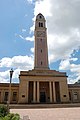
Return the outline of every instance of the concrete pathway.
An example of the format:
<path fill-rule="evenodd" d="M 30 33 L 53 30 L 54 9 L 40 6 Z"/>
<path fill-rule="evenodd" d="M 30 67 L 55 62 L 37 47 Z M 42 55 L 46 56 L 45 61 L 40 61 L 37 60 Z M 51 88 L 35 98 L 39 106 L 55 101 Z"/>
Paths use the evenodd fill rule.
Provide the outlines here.
<path fill-rule="evenodd" d="M 43 109 L 11 109 L 10 112 L 13 113 L 19 113 L 21 118 L 23 118 L 23 116 L 27 116 L 27 119 L 29 116 L 30 120 L 80 120 L 80 107 L 74 107 L 76 108 L 71 107 L 73 108 L 51 108 L 47 109 L 49 108 Z"/>

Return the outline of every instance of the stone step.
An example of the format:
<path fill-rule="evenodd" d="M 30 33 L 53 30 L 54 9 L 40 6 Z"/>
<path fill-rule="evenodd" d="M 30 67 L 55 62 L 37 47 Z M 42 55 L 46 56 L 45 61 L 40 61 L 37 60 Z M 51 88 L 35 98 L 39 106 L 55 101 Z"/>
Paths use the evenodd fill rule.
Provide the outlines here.
<path fill-rule="evenodd" d="M 30 109 L 43 108 L 60 108 L 73 107 L 80 107 L 80 103 L 73 103 L 69 104 L 10 104 L 9 107 L 11 109 Z"/>

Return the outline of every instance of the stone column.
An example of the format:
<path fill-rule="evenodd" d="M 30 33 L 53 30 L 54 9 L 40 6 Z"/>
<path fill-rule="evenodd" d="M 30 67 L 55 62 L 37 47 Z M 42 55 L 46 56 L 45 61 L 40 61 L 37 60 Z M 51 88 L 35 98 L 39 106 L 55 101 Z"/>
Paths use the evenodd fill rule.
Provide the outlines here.
<path fill-rule="evenodd" d="M 35 104 L 36 100 L 36 81 L 33 81 L 33 101 Z"/>
<path fill-rule="evenodd" d="M 56 98 L 55 89 L 55 82 L 53 82 L 53 92 L 54 102 L 56 102 Z"/>
<path fill-rule="evenodd" d="M 39 81 L 37 81 L 37 103 L 39 103 Z"/>
<path fill-rule="evenodd" d="M 74 91 L 72 89 L 71 94 L 71 101 L 74 102 Z"/>
<path fill-rule="evenodd" d="M 49 83 L 50 95 L 50 102 L 52 102 L 52 91 L 51 80 Z"/>
<path fill-rule="evenodd" d="M 27 81 L 27 86 L 26 93 L 27 91 L 26 96 L 26 101 L 28 104 L 28 94 L 29 90 L 28 92 L 29 88 L 29 81 Z"/>

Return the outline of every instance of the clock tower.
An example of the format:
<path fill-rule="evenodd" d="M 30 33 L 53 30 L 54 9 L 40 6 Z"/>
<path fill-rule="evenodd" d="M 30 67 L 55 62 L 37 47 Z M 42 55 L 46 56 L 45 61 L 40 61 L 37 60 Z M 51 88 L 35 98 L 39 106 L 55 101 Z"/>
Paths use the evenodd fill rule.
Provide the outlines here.
<path fill-rule="evenodd" d="M 35 27 L 34 35 L 35 37 L 35 48 L 34 46 L 35 50 L 35 54 L 34 63 L 34 68 L 37 69 L 49 69 L 48 62 L 48 55 L 47 40 L 47 33 L 46 29 L 47 31 L 46 26 L 46 22 L 44 16 L 40 13 L 36 16 Z"/>

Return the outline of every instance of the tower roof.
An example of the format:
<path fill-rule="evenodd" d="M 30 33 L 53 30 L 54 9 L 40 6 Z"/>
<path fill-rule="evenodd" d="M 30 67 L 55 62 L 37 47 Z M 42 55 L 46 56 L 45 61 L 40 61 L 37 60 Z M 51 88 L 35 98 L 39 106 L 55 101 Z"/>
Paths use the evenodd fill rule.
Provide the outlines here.
<path fill-rule="evenodd" d="M 36 20 L 45 20 L 44 16 L 40 13 L 36 16 Z"/>
<path fill-rule="evenodd" d="M 43 16 L 42 13 L 40 13 L 36 16 L 41 15 Z"/>

